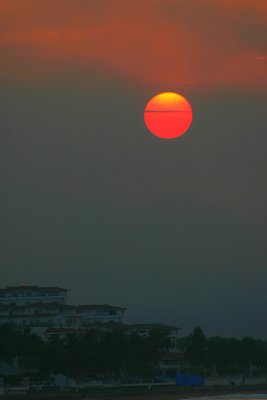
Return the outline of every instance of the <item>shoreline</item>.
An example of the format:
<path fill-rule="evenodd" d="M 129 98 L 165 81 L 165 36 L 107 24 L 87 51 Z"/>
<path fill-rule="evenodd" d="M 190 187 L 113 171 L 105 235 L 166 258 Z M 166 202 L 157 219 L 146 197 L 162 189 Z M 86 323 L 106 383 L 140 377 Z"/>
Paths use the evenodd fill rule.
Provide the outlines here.
<path fill-rule="evenodd" d="M 156 388 L 146 389 L 146 392 L 140 393 L 127 393 L 113 394 L 105 395 L 104 393 L 97 396 L 92 396 L 89 393 L 85 395 L 85 398 L 89 400 L 95 399 L 108 400 L 112 399 L 115 400 L 132 400 L 136 399 L 141 400 L 177 400 L 198 399 L 206 397 L 210 397 L 238 395 L 248 395 L 259 394 L 266 395 L 267 399 L 267 385 L 252 385 L 248 386 L 233 386 L 203 387 L 187 388 L 174 386 L 167 389 L 160 387 Z"/>
<path fill-rule="evenodd" d="M 148 386 L 143 386 L 140 388 L 131 389 L 127 388 L 105 389 L 87 389 L 78 393 L 68 392 L 63 393 L 61 392 L 32 394 L 9 394 L 7 400 L 92 400 L 162 400 L 177 400 L 198 399 L 206 397 L 228 396 L 249 395 L 258 394 L 266 395 L 267 399 L 267 384 L 265 385 L 255 385 L 229 386 L 199 387 L 189 388 L 173 386 L 167 387 L 158 386 L 149 388 Z M 7 398 L 4 394 L 1 398 Z"/>

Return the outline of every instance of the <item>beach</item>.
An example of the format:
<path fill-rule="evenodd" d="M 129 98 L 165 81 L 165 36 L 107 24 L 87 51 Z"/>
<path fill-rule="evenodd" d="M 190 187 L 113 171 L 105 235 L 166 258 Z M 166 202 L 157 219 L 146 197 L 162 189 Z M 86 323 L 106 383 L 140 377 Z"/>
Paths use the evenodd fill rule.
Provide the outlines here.
<path fill-rule="evenodd" d="M 150 387 L 146 386 L 139 388 L 127 388 L 91 389 L 87 389 L 81 392 L 75 393 L 60 393 L 58 392 L 46 394 L 45 393 L 18 395 L 8 395 L 9 400 L 70 400 L 78 400 L 76 399 L 91 400 L 97 399 L 106 400 L 179 400 L 197 398 L 204 398 L 209 397 L 210 399 L 217 396 L 221 397 L 233 395 L 236 398 L 249 398 L 253 399 L 258 398 L 267 398 L 267 385 L 253 385 L 247 386 L 213 387 L 205 387 L 185 388 L 173 386 L 166 387 Z"/>

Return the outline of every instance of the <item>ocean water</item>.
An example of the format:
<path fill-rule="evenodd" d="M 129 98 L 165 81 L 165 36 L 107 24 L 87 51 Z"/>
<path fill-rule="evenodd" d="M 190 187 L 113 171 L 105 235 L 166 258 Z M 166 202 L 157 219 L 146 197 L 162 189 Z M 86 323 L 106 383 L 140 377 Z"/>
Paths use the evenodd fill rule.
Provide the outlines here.
<path fill-rule="evenodd" d="M 267 393 L 263 394 L 265 393 L 260 394 L 258 393 L 245 394 L 241 394 L 236 393 L 236 394 L 221 395 L 213 396 L 207 396 L 197 397 L 189 399 L 181 399 L 184 400 L 192 400 L 196 399 L 201 400 L 244 400 L 248 399 L 255 400 L 267 399 Z"/>

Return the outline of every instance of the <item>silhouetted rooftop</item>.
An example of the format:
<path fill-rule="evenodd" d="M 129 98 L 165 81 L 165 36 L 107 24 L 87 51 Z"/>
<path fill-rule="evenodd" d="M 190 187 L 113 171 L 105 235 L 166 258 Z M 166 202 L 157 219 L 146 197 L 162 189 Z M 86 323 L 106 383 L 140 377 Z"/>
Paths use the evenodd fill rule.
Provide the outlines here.
<path fill-rule="evenodd" d="M 68 291 L 68 289 L 61 288 L 57 287 L 47 287 L 31 286 L 27 286 L 21 285 L 19 286 L 11 286 L 4 288 L 0 288 L 0 293 L 4 293 L 16 291 L 24 292 L 25 291 L 41 291 L 45 292 L 49 291 L 51 292 L 56 291 Z"/>

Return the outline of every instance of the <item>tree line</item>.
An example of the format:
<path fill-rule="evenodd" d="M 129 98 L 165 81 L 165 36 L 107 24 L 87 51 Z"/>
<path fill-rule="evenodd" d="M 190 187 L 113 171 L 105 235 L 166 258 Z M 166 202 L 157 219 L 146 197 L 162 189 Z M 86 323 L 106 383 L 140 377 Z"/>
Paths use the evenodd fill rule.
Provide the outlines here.
<path fill-rule="evenodd" d="M 13 360 L 17 359 L 20 376 L 29 376 L 29 371 L 43 377 L 50 377 L 58 373 L 62 373 L 69 377 L 77 378 L 106 379 L 113 379 L 121 382 L 132 380 L 138 377 L 152 378 L 160 373 L 159 366 L 163 353 L 170 350 L 179 352 L 182 357 L 180 363 L 180 371 L 190 372 L 195 371 L 207 376 L 214 372 L 219 374 L 234 373 L 250 374 L 253 368 L 253 372 L 261 374 L 267 370 L 267 342 L 247 337 L 240 339 L 233 338 L 229 339 L 218 336 L 207 338 L 200 327 L 195 328 L 191 335 L 178 339 L 176 346 L 171 349 L 173 344 L 168 336 L 168 330 L 159 328 L 151 331 L 150 336 L 141 336 L 137 334 L 128 334 L 122 329 L 116 329 L 109 331 L 92 329 L 79 333 L 69 334 L 64 337 L 53 336 L 47 341 L 42 340 L 40 336 L 32 332 L 29 328 L 19 329 L 9 325 L 1 325 L 0 330 L 0 360 L 12 364 Z"/>
<path fill-rule="evenodd" d="M 241 373 L 245 375 L 254 374 L 260 374 L 266 372 L 267 366 L 267 341 L 259 340 L 249 337 L 245 337 L 241 339 L 231 338 L 226 338 L 218 336 L 207 338 L 201 328 L 197 327 L 189 337 L 181 338 L 178 342 L 178 346 L 184 354 L 184 359 L 188 366 L 202 372 L 207 375 L 215 372 L 219 374 L 236 373 Z"/>
<path fill-rule="evenodd" d="M 24 375 L 26 371 L 33 369 L 38 370 L 40 375 L 49 377 L 58 373 L 62 373 L 69 377 L 78 378 L 112 379 L 122 381 L 127 380 L 131 377 L 153 377 L 157 370 L 162 352 L 170 347 L 171 343 L 165 329 L 156 329 L 148 336 L 141 336 L 137 334 L 126 334 L 123 329 L 116 329 L 109 331 L 92 329 L 79 333 L 69 334 L 64 337 L 52 336 L 48 341 L 44 341 L 29 329 L 16 329 L 9 325 L 1 325 L 0 330 L 0 360 L 11 364 L 14 357 L 18 362 L 20 376 Z"/>

